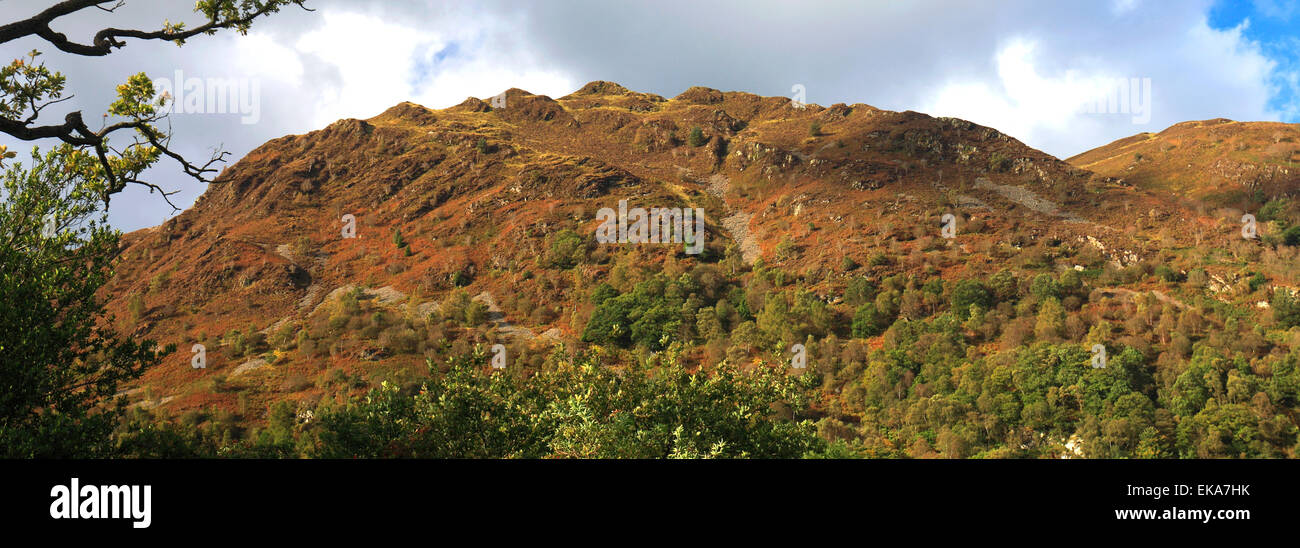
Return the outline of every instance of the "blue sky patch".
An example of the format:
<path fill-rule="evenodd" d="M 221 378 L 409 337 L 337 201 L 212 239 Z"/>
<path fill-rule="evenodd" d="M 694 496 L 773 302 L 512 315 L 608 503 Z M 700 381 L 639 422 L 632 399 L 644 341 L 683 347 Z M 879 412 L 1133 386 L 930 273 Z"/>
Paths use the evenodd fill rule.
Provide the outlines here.
<path fill-rule="evenodd" d="M 1212 7 L 1208 15 L 1209 27 L 1219 30 L 1230 29 L 1246 24 L 1242 32 L 1244 37 L 1259 44 L 1263 53 L 1277 64 L 1274 73 L 1273 84 L 1276 89 L 1269 106 L 1280 113 L 1285 122 L 1300 122 L 1300 33 L 1296 30 L 1300 20 L 1300 5 L 1290 0 L 1221 0 Z"/>

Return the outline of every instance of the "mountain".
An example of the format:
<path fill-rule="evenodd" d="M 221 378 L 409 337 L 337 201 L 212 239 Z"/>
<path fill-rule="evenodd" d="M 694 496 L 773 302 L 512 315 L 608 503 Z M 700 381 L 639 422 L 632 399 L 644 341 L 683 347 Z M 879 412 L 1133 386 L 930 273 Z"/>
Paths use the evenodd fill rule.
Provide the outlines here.
<path fill-rule="evenodd" d="M 1258 156 L 1263 167 L 1290 145 L 1290 127 L 1208 122 L 1123 140 L 1063 162 L 996 130 L 963 120 L 881 110 L 864 104 L 799 105 L 786 98 L 694 87 L 670 99 L 597 80 L 558 100 L 517 89 L 439 110 L 403 102 L 368 120 L 344 119 L 318 131 L 270 140 L 224 171 L 192 208 L 160 226 L 127 234 L 116 276 L 105 292 L 122 330 L 179 347 L 124 395 L 138 408 L 190 423 L 220 424 L 236 435 L 268 423 L 267 409 L 285 401 L 301 412 L 390 382 L 416 391 L 428 357 L 436 365 L 475 346 L 505 345 L 510 370 L 542 368 L 560 352 L 605 351 L 611 366 L 649 360 L 663 351 L 682 351 L 692 367 L 772 362 L 794 343 L 807 345 L 810 370 L 824 378 L 816 406 L 821 431 L 881 456 L 1038 456 L 1059 454 L 1130 455 L 1142 448 L 1163 455 L 1202 450 L 1175 447 L 1176 423 L 1153 411 L 1132 419 L 1118 440 L 1103 440 L 1098 420 L 1113 422 L 1117 398 L 1132 392 L 1163 412 L 1191 419 L 1208 404 L 1174 385 L 1189 371 L 1193 342 L 1258 361 L 1287 347 L 1253 332 L 1243 316 L 1275 325 L 1255 303 L 1290 276 L 1288 249 L 1264 250 L 1239 238 L 1237 221 L 1168 195 L 1174 187 L 1195 196 L 1210 189 L 1190 174 L 1154 163 L 1200 150 L 1223 151 L 1208 167 Z M 622 207 L 699 209 L 706 229 L 700 254 L 689 241 L 646 245 L 598 242 L 602 212 Z M 1053 365 L 1022 366 L 1072 371 L 1030 387 L 1006 371 L 1030 349 L 1062 348 Z M 1106 344 L 1126 366 L 1089 374 L 1089 347 Z M 1076 375 L 1111 375 L 1126 388 L 1093 397 Z M 929 405 L 953 413 L 940 430 L 906 419 Z M 1242 173 L 1280 173 L 1281 167 L 1248 169 L 1220 171 L 1246 187 L 1265 184 Z M 1235 149 L 1245 136 L 1271 131 L 1277 147 Z M 1289 451 L 1284 432 L 1251 455 Z M 195 344 L 204 345 L 205 369 L 192 368 Z M 1273 394 L 1270 405 L 1286 406 L 1289 396 Z"/>
<path fill-rule="evenodd" d="M 1237 122 L 1221 118 L 1176 124 L 1158 133 L 1141 133 L 1080 154 L 1067 160 L 1071 165 L 1111 177 L 1120 178 L 1135 186 L 1199 201 L 1212 206 L 1249 209 L 1251 204 L 1259 205 L 1273 197 L 1295 195 L 1300 186 L 1300 125 L 1272 122 Z"/>

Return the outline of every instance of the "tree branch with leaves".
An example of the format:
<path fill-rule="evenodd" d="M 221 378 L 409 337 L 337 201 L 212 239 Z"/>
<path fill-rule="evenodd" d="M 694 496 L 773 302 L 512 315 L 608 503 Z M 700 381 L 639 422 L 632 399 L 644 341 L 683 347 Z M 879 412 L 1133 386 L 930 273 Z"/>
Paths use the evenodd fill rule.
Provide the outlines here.
<path fill-rule="evenodd" d="M 103 116 L 101 127 L 95 129 L 88 125 L 80 111 L 69 112 L 60 123 L 39 123 L 43 110 L 73 98 L 65 95 L 66 77 L 37 60 L 41 53 L 34 49 L 28 55 L 0 68 L 0 132 L 23 141 L 56 140 L 92 154 L 99 164 L 98 179 L 103 179 L 98 196 L 107 208 L 111 196 L 124 190 L 127 184 L 140 185 L 160 193 L 173 210 L 180 210 L 168 198 L 177 191 L 167 191 L 157 185 L 141 179 L 141 173 L 164 157 L 177 161 L 185 175 L 209 184 L 228 154 L 217 149 L 206 161 L 192 162 L 171 148 L 171 130 L 159 127 L 167 118 L 167 95 L 159 96 L 150 79 L 141 72 L 117 88 L 117 98 Z M 0 26 L 0 44 L 36 36 L 61 51 L 81 56 L 107 56 L 127 45 L 127 40 L 169 41 L 182 46 L 187 39 L 200 35 L 212 35 L 224 29 L 246 34 L 255 20 L 292 5 L 306 10 L 305 0 L 200 0 L 194 11 L 204 18 L 204 22 L 192 27 L 183 22 L 163 22 L 160 29 L 148 31 L 128 29 L 106 28 L 95 33 L 88 42 L 78 42 L 52 29 L 50 25 L 60 18 L 85 10 L 96 9 L 110 13 L 124 6 L 126 1 L 64 0 L 29 18 Z M 129 142 L 123 146 L 114 146 L 109 139 L 124 134 Z M 0 163 L 14 156 L 14 152 L 0 149 Z"/>

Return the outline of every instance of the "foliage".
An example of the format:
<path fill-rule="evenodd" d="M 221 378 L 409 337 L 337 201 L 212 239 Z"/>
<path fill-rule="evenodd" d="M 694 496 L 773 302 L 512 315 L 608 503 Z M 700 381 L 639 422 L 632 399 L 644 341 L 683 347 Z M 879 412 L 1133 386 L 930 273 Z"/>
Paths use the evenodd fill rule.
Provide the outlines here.
<path fill-rule="evenodd" d="M 97 208 L 99 176 L 93 163 L 71 146 L 61 146 L 43 155 L 33 151 L 31 166 L 13 165 L 3 175 L 3 196 L 0 211 L 0 292 L 6 304 L 0 308 L 0 386 L 0 444 L 6 457 L 102 456 L 111 452 L 108 437 L 121 411 L 108 406 L 122 382 L 138 378 L 145 368 L 158 362 L 154 344 L 121 338 L 112 328 L 98 292 L 112 275 L 112 264 L 121 234 L 107 227 L 105 214 Z M 143 314 L 133 306 L 133 315 Z"/>
<path fill-rule="evenodd" d="M 704 135 L 702 130 L 698 125 L 691 128 L 688 139 L 688 144 L 693 147 L 700 147 L 707 143 L 707 139 Z"/>

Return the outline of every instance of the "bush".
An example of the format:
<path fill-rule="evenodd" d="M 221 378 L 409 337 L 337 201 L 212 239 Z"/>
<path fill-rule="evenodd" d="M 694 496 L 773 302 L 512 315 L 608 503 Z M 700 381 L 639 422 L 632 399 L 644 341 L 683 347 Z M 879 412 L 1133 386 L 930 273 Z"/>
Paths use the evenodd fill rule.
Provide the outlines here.
<path fill-rule="evenodd" d="M 989 170 L 995 172 L 1003 172 L 1010 168 L 1012 162 L 1011 159 L 998 152 L 993 152 L 989 158 Z"/>
<path fill-rule="evenodd" d="M 397 326 L 383 331 L 380 335 L 378 341 L 382 347 L 396 354 L 410 354 L 416 352 L 418 346 L 419 340 L 414 330 L 405 327 Z"/>
<path fill-rule="evenodd" d="M 1156 267 L 1153 272 L 1154 276 L 1166 282 L 1174 282 L 1179 281 L 1179 273 L 1168 266 L 1163 264 Z"/>
<path fill-rule="evenodd" d="M 546 262 L 553 267 L 568 269 L 586 261 L 586 241 L 574 231 L 567 228 L 557 233 L 552 237 L 546 258 Z"/>
<path fill-rule="evenodd" d="M 295 240 L 295 241 L 292 251 L 295 257 L 300 260 L 308 258 L 314 254 L 313 251 L 314 245 L 309 237 L 305 236 L 301 236 Z"/>
<path fill-rule="evenodd" d="M 1285 230 L 1282 235 L 1284 243 L 1289 246 L 1300 246 L 1300 225 L 1296 225 Z"/>
<path fill-rule="evenodd" d="M 798 247 L 792 240 L 785 236 L 777 245 L 775 249 L 775 258 L 781 261 L 795 259 L 799 256 Z"/>
<path fill-rule="evenodd" d="M 1258 216 L 1258 221 L 1263 222 L 1267 222 L 1276 220 L 1281 221 L 1286 221 L 1290 206 L 1289 201 L 1285 198 L 1279 198 L 1268 201 L 1259 211 Z"/>
<path fill-rule="evenodd" d="M 702 129 L 698 126 L 694 126 L 690 132 L 688 141 L 691 147 L 700 147 L 707 143 L 707 140 L 703 134 Z"/>
<path fill-rule="evenodd" d="M 1267 278 L 1261 273 L 1255 272 L 1248 280 L 1248 284 L 1251 291 L 1253 292 L 1257 290 L 1267 282 Z"/>
<path fill-rule="evenodd" d="M 133 293 L 128 302 L 128 310 L 133 321 L 138 321 L 144 318 L 146 307 L 143 297 L 140 293 Z"/>
<path fill-rule="evenodd" d="M 1274 319 L 1284 328 L 1294 327 L 1300 325 L 1300 304 L 1288 289 L 1279 288 L 1274 291 L 1272 299 L 1270 301 L 1270 307 L 1273 311 Z"/>
<path fill-rule="evenodd" d="M 273 348 L 281 350 L 288 350 L 294 347 L 297 342 L 298 331 L 292 322 L 286 322 L 273 332 L 271 339 L 271 344 Z"/>
<path fill-rule="evenodd" d="M 486 322 L 489 310 L 487 305 L 481 302 L 475 301 L 469 304 L 465 311 L 465 315 L 464 322 L 467 327 L 476 327 Z"/>
<path fill-rule="evenodd" d="M 285 380 L 281 387 L 284 392 L 298 392 L 306 389 L 312 386 L 312 383 L 306 379 L 302 374 L 291 374 Z M 288 402 L 279 402 L 283 404 Z"/>
<path fill-rule="evenodd" d="M 450 293 L 439 305 L 439 316 L 443 320 L 459 322 L 463 321 L 465 311 L 471 302 L 470 297 L 466 291 L 462 289 L 457 289 Z"/>

